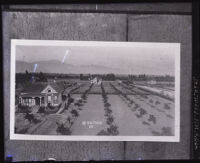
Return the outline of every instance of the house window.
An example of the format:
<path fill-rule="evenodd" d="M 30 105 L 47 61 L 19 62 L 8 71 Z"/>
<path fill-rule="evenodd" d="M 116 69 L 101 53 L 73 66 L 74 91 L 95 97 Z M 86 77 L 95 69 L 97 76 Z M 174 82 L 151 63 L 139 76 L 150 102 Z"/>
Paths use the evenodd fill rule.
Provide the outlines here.
<path fill-rule="evenodd" d="M 48 90 L 49 94 L 51 91 L 49 88 Z"/>
<path fill-rule="evenodd" d="M 49 104 L 51 101 L 51 96 L 50 97 L 49 95 L 47 100 Z"/>
<path fill-rule="evenodd" d="M 32 103 L 32 99 L 29 98 L 29 104 L 31 104 Z"/>
<path fill-rule="evenodd" d="M 54 103 L 57 103 L 57 96 L 54 96 Z"/>

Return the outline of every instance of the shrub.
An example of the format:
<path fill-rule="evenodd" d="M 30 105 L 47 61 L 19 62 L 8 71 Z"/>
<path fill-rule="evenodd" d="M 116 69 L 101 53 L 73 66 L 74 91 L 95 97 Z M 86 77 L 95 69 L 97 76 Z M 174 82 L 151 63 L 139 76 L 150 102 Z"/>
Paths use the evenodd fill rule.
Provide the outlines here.
<path fill-rule="evenodd" d="M 63 135 L 71 135 L 71 132 L 69 128 L 64 126 L 63 122 L 62 124 L 57 124 L 58 126 L 56 130 L 57 132 Z"/>
<path fill-rule="evenodd" d="M 162 130 L 162 135 L 165 136 L 172 136 L 173 135 L 171 131 L 171 128 L 169 127 L 163 127 Z"/>
<path fill-rule="evenodd" d="M 39 119 L 34 118 L 32 122 L 35 124 L 39 123 L 40 122 L 42 121 Z"/>
<path fill-rule="evenodd" d="M 139 105 L 137 104 L 136 103 L 134 109 L 140 108 L 139 107 Z"/>
<path fill-rule="evenodd" d="M 148 113 L 147 112 L 145 109 L 141 108 L 140 111 L 140 115 L 144 115 Z"/>
<path fill-rule="evenodd" d="M 111 116 L 110 115 L 107 119 L 107 124 L 109 125 L 113 123 L 114 122 L 114 118 Z"/>
<path fill-rule="evenodd" d="M 82 105 L 78 102 L 77 102 L 73 105 L 77 106 L 81 106 Z"/>
<path fill-rule="evenodd" d="M 103 130 L 102 130 L 96 135 L 103 135 L 101 136 L 109 135 L 109 133 L 107 131 Z"/>
<path fill-rule="evenodd" d="M 107 114 L 111 114 L 112 112 L 112 110 L 108 108 L 105 110 Z"/>
<path fill-rule="evenodd" d="M 110 133 L 112 135 L 118 135 L 119 134 L 118 127 L 116 125 L 112 125 L 107 129 L 108 133 Z"/>
<path fill-rule="evenodd" d="M 71 112 L 71 113 L 74 117 L 78 117 L 79 116 L 79 112 L 78 114 L 77 110 L 73 109 Z"/>
<path fill-rule="evenodd" d="M 22 134 L 26 134 L 28 130 L 28 128 L 24 128 L 20 130 L 16 133 Z"/>
<path fill-rule="evenodd" d="M 65 110 L 68 110 L 69 106 L 69 103 L 65 103 L 65 107 L 64 105 Z"/>
<path fill-rule="evenodd" d="M 38 113 L 44 113 L 45 111 L 45 107 L 42 106 L 38 109 Z"/>
<path fill-rule="evenodd" d="M 26 106 L 19 104 L 18 106 L 20 114 L 21 113 L 30 113 L 31 111 L 31 107 L 27 106 Z"/>
<path fill-rule="evenodd" d="M 68 117 L 67 120 L 71 125 L 73 123 L 71 117 Z"/>
<path fill-rule="evenodd" d="M 33 114 L 25 113 L 27 114 L 23 117 L 29 121 L 29 123 L 33 123 L 31 122 L 35 119 Z"/>
<path fill-rule="evenodd" d="M 112 106 L 108 103 L 105 103 L 104 106 L 105 107 L 109 107 Z"/>
<path fill-rule="evenodd" d="M 50 114 L 54 114 L 55 113 L 60 109 L 57 107 L 52 106 L 50 107 L 46 107 L 45 109 L 45 113 Z"/>
<path fill-rule="evenodd" d="M 64 101 L 68 98 L 67 97 L 66 95 L 62 95 L 62 101 Z"/>
<path fill-rule="evenodd" d="M 82 108 L 78 108 L 78 110 L 82 110 Z"/>
<path fill-rule="evenodd" d="M 166 102 L 164 105 L 164 109 L 169 110 L 170 108 L 170 107 Z"/>
<path fill-rule="evenodd" d="M 133 104 L 135 102 L 132 100 L 130 100 L 130 104 Z"/>
<path fill-rule="evenodd" d="M 61 108 L 62 104 L 61 102 L 58 106 L 58 108 Z"/>
<path fill-rule="evenodd" d="M 151 103 L 153 103 L 153 100 L 151 99 L 148 101 Z"/>
<path fill-rule="evenodd" d="M 155 104 L 157 105 L 160 104 L 159 100 L 158 102 L 157 100 Z"/>
<path fill-rule="evenodd" d="M 155 125 L 156 123 L 156 117 L 154 115 L 150 114 L 149 117 L 148 121 L 152 121 Z"/>
<path fill-rule="evenodd" d="M 69 105 L 70 104 L 74 102 L 74 99 L 73 98 L 69 98 L 68 101 Z"/>

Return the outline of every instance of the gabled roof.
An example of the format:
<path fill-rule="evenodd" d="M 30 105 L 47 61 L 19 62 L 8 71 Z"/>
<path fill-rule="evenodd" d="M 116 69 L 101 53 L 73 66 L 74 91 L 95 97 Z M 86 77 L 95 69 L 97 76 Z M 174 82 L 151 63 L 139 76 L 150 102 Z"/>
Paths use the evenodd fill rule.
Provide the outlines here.
<path fill-rule="evenodd" d="M 53 83 L 53 82 L 49 84 L 54 90 L 60 93 L 60 92 L 64 91 L 64 87 L 63 83 Z"/>
<path fill-rule="evenodd" d="M 49 85 L 57 92 L 59 93 L 63 91 L 64 89 L 64 88 L 63 84 L 59 83 L 60 84 L 54 83 L 50 83 L 44 82 L 40 83 L 42 82 L 38 83 L 40 82 L 36 83 L 38 82 L 34 83 L 30 83 L 24 86 L 24 87 L 21 92 L 22 93 L 26 93 L 39 94 Z"/>

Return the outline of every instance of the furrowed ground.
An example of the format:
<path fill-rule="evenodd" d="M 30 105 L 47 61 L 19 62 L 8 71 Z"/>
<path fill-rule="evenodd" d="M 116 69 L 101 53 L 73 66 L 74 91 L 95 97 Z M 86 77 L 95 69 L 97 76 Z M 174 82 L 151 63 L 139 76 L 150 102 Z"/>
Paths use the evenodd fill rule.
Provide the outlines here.
<path fill-rule="evenodd" d="M 66 88 L 66 95 L 69 91 L 74 100 L 69 104 L 62 102 L 60 108 L 55 111 L 50 113 L 35 111 L 29 114 L 16 112 L 15 123 L 15 132 L 22 134 L 45 135 L 107 135 L 140 136 L 170 136 L 174 135 L 175 112 L 174 99 L 174 89 L 167 87 L 162 87 L 156 86 L 154 87 L 121 83 L 114 81 L 103 81 L 100 85 L 92 84 L 88 81 L 72 81 L 79 84 Z M 165 92 L 160 95 L 159 91 Z"/>

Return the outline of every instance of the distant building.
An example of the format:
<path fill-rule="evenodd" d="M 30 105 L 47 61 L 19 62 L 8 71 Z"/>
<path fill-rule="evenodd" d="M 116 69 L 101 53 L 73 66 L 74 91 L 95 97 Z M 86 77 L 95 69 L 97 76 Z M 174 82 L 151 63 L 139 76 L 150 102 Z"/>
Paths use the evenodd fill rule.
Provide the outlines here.
<path fill-rule="evenodd" d="M 64 90 L 64 87 L 61 85 L 63 84 L 51 83 L 31 83 L 27 85 L 26 85 L 18 95 L 18 103 L 25 106 L 32 106 L 36 105 L 41 106 L 46 106 L 49 104 L 52 106 L 57 106 L 61 103 L 62 99 L 62 94 Z"/>
<path fill-rule="evenodd" d="M 157 81 L 155 80 L 151 80 L 147 81 L 147 84 L 154 85 L 152 84 L 157 84 Z"/>
<path fill-rule="evenodd" d="M 94 84 L 100 85 L 102 81 L 102 79 L 97 77 L 94 78 L 89 81 Z"/>

